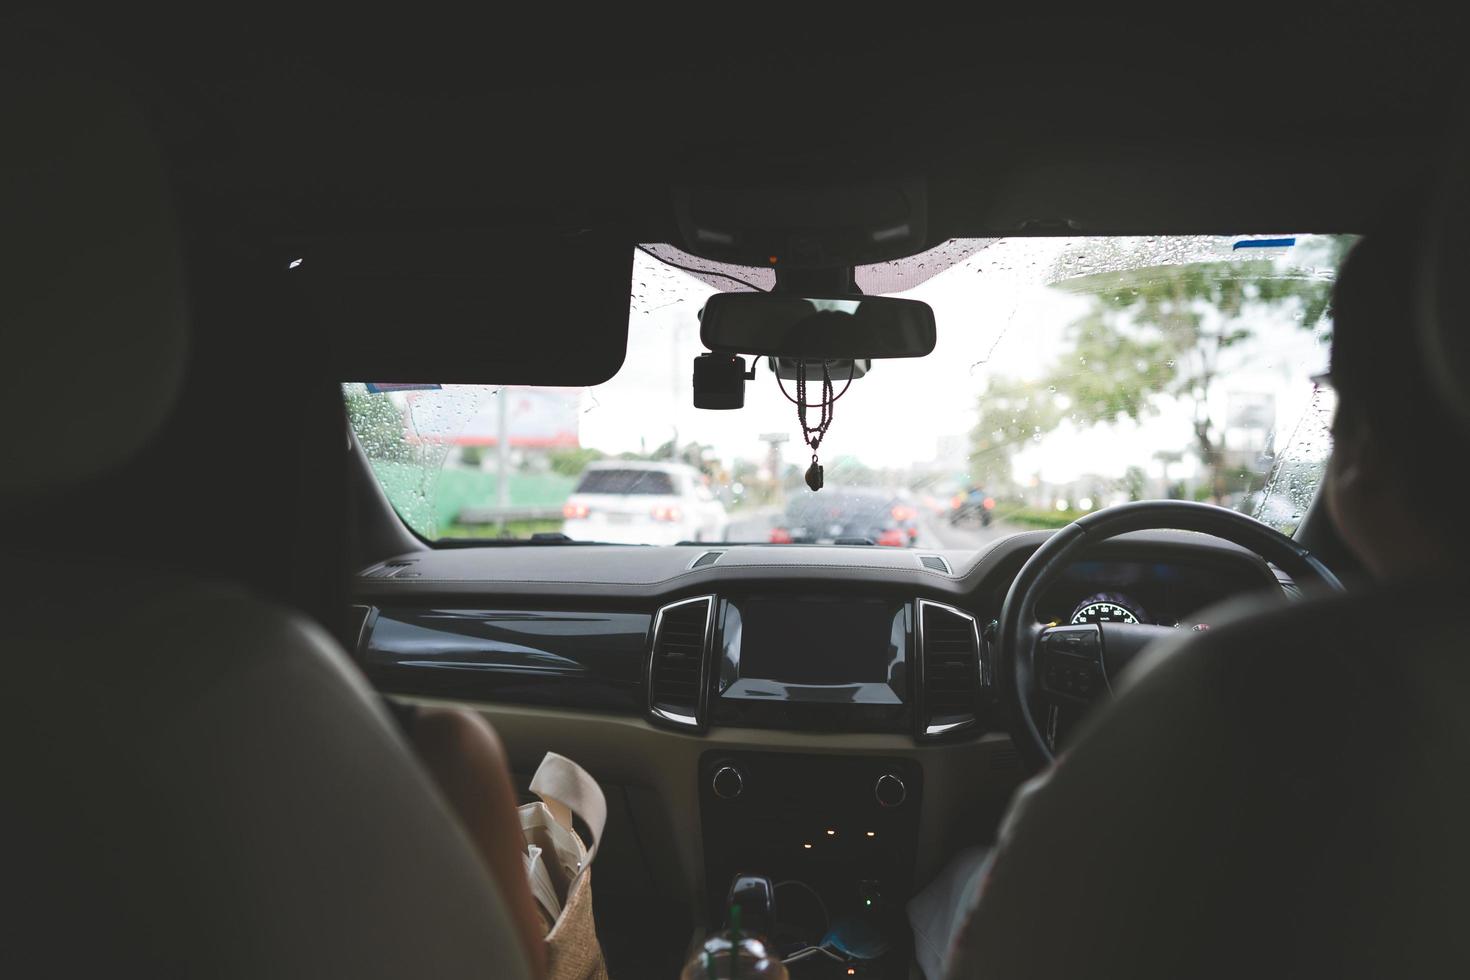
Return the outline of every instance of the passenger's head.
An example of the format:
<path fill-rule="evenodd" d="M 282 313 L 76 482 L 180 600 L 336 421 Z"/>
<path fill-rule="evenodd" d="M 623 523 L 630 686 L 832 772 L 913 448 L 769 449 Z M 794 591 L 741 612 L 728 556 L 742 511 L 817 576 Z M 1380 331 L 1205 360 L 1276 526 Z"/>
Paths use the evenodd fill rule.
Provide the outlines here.
<path fill-rule="evenodd" d="M 1334 331 L 1331 370 L 1338 406 L 1333 426 L 1334 448 L 1325 486 L 1329 512 L 1348 546 L 1376 578 L 1396 578 L 1451 564 L 1459 535 L 1446 534 L 1445 527 L 1459 522 L 1460 490 L 1453 476 L 1465 464 L 1467 438 L 1436 399 L 1420 354 L 1411 315 L 1416 259 L 1409 234 L 1367 236 L 1355 246 L 1340 271 L 1333 302 Z"/>

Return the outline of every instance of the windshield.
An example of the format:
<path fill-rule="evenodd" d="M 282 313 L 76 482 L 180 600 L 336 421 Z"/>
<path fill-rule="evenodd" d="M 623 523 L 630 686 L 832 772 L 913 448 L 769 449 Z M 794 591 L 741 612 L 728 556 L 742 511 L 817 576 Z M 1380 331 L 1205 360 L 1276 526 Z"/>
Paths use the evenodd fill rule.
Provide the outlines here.
<path fill-rule="evenodd" d="M 660 259 L 714 269 L 663 244 L 635 251 L 627 357 L 616 378 L 589 389 L 351 383 L 343 386 L 352 425 L 388 498 L 409 527 L 428 539 L 471 537 L 661 544 L 695 541 L 777 544 L 836 541 L 910 547 L 974 547 L 1015 530 L 1060 526 L 1091 510 L 1131 500 L 1174 498 L 1209 501 L 1242 510 L 1289 534 L 1300 520 L 1326 468 L 1333 394 L 1313 381 L 1328 365 L 1330 283 L 1352 239 L 1338 235 L 960 239 L 908 260 L 860 269 L 858 279 L 931 304 L 939 341 L 929 357 L 878 361 L 841 396 L 820 451 L 826 487 L 814 495 L 802 480 L 813 454 L 802 441 L 796 410 L 763 360 L 740 411 L 705 411 L 692 405 L 692 361 L 701 351 L 697 313 L 715 289 L 748 288 L 707 271 L 695 276 Z M 766 285 L 770 270 L 752 270 L 740 278 Z"/>

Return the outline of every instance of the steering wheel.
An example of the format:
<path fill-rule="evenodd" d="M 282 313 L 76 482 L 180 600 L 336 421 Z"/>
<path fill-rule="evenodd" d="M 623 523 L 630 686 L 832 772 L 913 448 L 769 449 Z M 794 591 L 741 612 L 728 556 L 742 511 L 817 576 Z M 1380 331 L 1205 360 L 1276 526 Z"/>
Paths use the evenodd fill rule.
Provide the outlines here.
<path fill-rule="evenodd" d="M 1183 501 L 1141 501 L 1108 508 L 1085 516 L 1059 530 L 1028 559 L 1011 585 L 1003 604 L 996 641 L 999 689 L 1016 703 L 1021 729 L 1017 734 L 1018 751 L 1032 763 L 1041 766 L 1054 760 L 1054 732 L 1043 733 L 1032 710 L 1035 703 L 1052 708 L 1084 706 L 1110 694 L 1113 680 L 1150 641 L 1178 633 L 1176 628 L 1137 624 L 1109 623 L 1046 626 L 1038 621 L 1037 601 L 1084 549 L 1118 535 L 1145 529 L 1173 529 L 1200 532 L 1240 545 L 1286 572 L 1297 582 L 1315 582 L 1337 592 L 1344 588 L 1335 575 L 1307 549 L 1290 538 L 1244 514 L 1216 506 Z"/>

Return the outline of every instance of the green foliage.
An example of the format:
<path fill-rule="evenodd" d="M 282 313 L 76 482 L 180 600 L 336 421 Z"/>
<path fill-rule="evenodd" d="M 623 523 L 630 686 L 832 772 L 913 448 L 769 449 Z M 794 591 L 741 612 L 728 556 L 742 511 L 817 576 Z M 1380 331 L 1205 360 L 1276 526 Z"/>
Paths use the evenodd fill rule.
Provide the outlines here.
<path fill-rule="evenodd" d="M 719 464 L 717 457 L 713 456 L 713 447 L 696 442 L 690 442 L 679 448 L 672 439 L 662 444 L 651 453 L 648 458 L 653 460 L 683 462 L 696 468 L 707 476 L 713 477 L 717 475 Z M 630 458 L 625 452 L 621 458 Z"/>
<path fill-rule="evenodd" d="M 1031 383 L 993 377 L 980 399 L 980 423 L 972 434 L 972 477 L 989 485 L 1009 476 L 1009 455 L 1026 440 L 1055 429 L 1065 418 L 1080 427 L 1141 420 L 1158 412 L 1164 399 L 1192 406 L 1194 451 L 1210 472 L 1208 495 L 1219 499 L 1237 484 L 1222 468 L 1221 432 L 1208 413 L 1208 400 L 1221 372 L 1224 353 L 1254 336 L 1251 324 L 1287 309 L 1303 329 L 1318 329 L 1330 307 L 1331 281 L 1315 273 L 1281 269 L 1269 260 L 1155 266 L 1065 279 L 1057 287 L 1090 298 L 1092 307 L 1067 328 L 1068 349 L 1041 379 Z M 1318 240 L 1319 253 L 1299 255 L 1303 268 L 1335 268 L 1351 243 L 1347 238 Z M 1128 485 L 1130 495 L 1143 492 L 1141 472 Z"/>
<path fill-rule="evenodd" d="M 442 528 L 441 538 L 516 539 L 525 539 L 536 533 L 549 533 L 560 532 L 564 526 L 562 520 L 536 520 L 534 521 L 510 521 L 505 524 L 503 530 L 496 524 L 484 524 L 468 525 L 455 522 Z"/>
<path fill-rule="evenodd" d="M 980 415 L 978 423 L 971 433 L 970 475 L 972 483 L 998 491 L 1013 484 L 1010 463 L 1013 453 L 1027 442 L 1055 428 L 1062 416 L 1053 391 L 1046 382 L 1028 382 L 1002 377 L 991 378 L 980 400 Z"/>
<path fill-rule="evenodd" d="M 373 460 L 373 469 L 390 501 L 410 527 L 427 537 L 455 536 L 454 532 L 446 530 L 457 524 L 460 511 L 468 507 L 493 506 L 498 502 L 499 476 L 493 472 L 458 468 L 442 469 L 437 464 L 431 465 Z M 514 507 L 559 507 L 570 496 L 576 478 L 552 473 L 512 473 L 507 475 L 508 505 Z"/>
<path fill-rule="evenodd" d="M 1073 345 L 1075 369 L 1068 371 L 1065 364 L 1058 364 L 1050 375 L 1049 390 L 1064 394 L 1074 412 L 1091 422 L 1131 419 L 1136 422 L 1153 409 L 1151 399 L 1165 388 L 1172 349 L 1161 339 L 1124 336 L 1113 329 L 1105 312 L 1099 309 L 1073 324 L 1069 334 Z"/>
<path fill-rule="evenodd" d="M 1013 525 L 1035 528 L 1050 529 L 1063 527 L 1087 513 L 1070 509 L 1060 511 L 1002 503 L 997 505 L 993 515 L 995 519 Z"/>
<path fill-rule="evenodd" d="M 748 459 L 740 458 L 735 460 L 731 474 L 731 482 L 750 486 L 759 481 L 759 467 L 756 462 Z"/>
<path fill-rule="evenodd" d="M 1145 498 L 1147 487 L 1147 474 L 1141 466 L 1131 465 L 1126 470 L 1121 482 L 1122 489 L 1126 492 L 1130 501 L 1137 501 Z"/>
<path fill-rule="evenodd" d="M 1260 260 L 1163 266 L 1078 278 L 1063 283 L 1063 288 L 1091 296 L 1094 309 L 1071 325 L 1068 332 L 1084 370 L 1057 372 L 1052 375 L 1058 391 L 1068 398 L 1083 424 L 1114 423 L 1126 418 L 1135 422 L 1159 409 L 1158 395 L 1193 404 L 1194 450 L 1211 474 L 1209 495 L 1218 499 L 1230 489 L 1221 467 L 1221 435 L 1206 408 L 1212 389 L 1221 374 L 1223 353 L 1254 336 L 1250 324 L 1275 309 L 1289 308 L 1305 329 L 1315 327 L 1327 309 L 1332 284 L 1318 277 L 1283 275 L 1273 262 Z"/>
<path fill-rule="evenodd" d="M 404 420 L 399 410 L 385 394 L 370 394 L 365 391 L 345 394 L 346 409 L 350 423 L 359 441 L 370 459 L 392 462 L 410 462 L 414 451 L 405 438 Z"/>
<path fill-rule="evenodd" d="M 556 449 L 550 451 L 547 458 L 552 472 L 567 477 L 577 477 L 582 473 L 588 463 L 605 458 L 605 454 L 599 450 L 583 447 Z"/>

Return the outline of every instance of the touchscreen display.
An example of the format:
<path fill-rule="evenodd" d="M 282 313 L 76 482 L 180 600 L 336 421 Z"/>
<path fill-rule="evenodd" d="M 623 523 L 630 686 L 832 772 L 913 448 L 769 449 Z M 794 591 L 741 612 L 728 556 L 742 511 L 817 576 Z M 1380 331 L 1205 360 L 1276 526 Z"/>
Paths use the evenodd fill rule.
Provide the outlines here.
<path fill-rule="evenodd" d="M 860 682 L 886 682 L 890 655 L 890 612 L 885 602 L 826 603 L 765 601 L 743 606 L 743 633 L 740 654 L 740 675 L 803 684 L 830 684 Z"/>
<path fill-rule="evenodd" d="M 764 598 L 739 602 L 725 615 L 721 693 L 734 698 L 807 700 L 858 703 L 901 703 L 906 637 L 902 604 L 879 600 L 790 601 Z"/>

